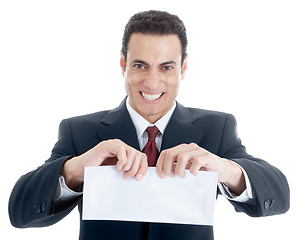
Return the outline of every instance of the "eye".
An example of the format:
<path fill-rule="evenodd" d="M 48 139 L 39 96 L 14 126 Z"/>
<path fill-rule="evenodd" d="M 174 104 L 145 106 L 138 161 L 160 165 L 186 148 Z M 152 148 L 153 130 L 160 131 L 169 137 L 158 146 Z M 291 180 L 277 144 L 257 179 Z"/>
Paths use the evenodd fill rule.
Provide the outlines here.
<path fill-rule="evenodd" d="M 173 66 L 167 66 L 169 65 L 165 66 L 162 66 L 161 69 L 165 71 L 173 70 L 174 69 Z"/>
<path fill-rule="evenodd" d="M 133 67 L 134 68 L 143 70 L 147 68 L 142 64 L 134 64 Z"/>

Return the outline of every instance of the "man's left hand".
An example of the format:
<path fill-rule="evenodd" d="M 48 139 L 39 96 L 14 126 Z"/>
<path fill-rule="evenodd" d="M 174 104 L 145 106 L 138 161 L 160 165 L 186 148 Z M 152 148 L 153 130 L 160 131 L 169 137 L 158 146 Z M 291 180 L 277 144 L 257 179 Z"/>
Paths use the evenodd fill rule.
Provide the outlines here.
<path fill-rule="evenodd" d="M 231 190 L 236 194 L 239 195 L 246 189 L 244 175 L 241 168 L 237 164 L 232 161 L 222 158 L 216 155 L 211 153 L 203 148 L 194 143 L 188 144 L 182 144 L 172 148 L 162 151 L 157 161 L 156 168 L 158 174 L 161 178 L 165 178 L 167 175 L 172 176 L 178 175 L 183 178 L 186 176 L 185 169 L 189 169 L 193 175 L 197 175 L 199 171 L 210 171 L 218 173 L 218 181 L 223 183 Z"/>

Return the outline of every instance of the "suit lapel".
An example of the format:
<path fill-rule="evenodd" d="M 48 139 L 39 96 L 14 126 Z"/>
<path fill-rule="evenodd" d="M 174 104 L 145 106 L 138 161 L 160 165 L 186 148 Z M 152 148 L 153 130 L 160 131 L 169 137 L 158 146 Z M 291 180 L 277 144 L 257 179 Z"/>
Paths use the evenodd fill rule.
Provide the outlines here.
<path fill-rule="evenodd" d="M 198 120 L 199 116 L 193 114 L 186 108 L 177 102 L 177 106 L 167 126 L 163 135 L 161 150 L 162 150 L 174 147 L 183 143 L 189 143 L 194 142 L 198 144 L 202 137 L 203 133 L 194 123 Z M 109 111 L 100 122 L 100 130 L 98 131 L 98 135 L 102 141 L 112 139 L 119 139 L 134 148 L 140 150 L 140 149 L 135 128 L 127 110 L 126 105 L 126 97 L 119 106 L 113 110 Z"/>
<path fill-rule="evenodd" d="M 193 142 L 198 144 L 202 137 L 203 133 L 194 123 L 198 120 L 199 116 L 193 114 L 186 108 L 177 102 L 177 106 L 166 128 L 164 133 L 163 138 L 161 149 L 162 150 L 174 147 L 183 143 L 191 143 Z"/>
<path fill-rule="evenodd" d="M 119 106 L 113 110 L 109 111 L 105 116 L 100 122 L 100 129 L 98 133 L 101 140 L 117 139 L 121 140 L 130 146 L 136 149 L 140 150 L 140 149 L 135 128 L 132 122 L 126 107 L 126 97 Z"/>

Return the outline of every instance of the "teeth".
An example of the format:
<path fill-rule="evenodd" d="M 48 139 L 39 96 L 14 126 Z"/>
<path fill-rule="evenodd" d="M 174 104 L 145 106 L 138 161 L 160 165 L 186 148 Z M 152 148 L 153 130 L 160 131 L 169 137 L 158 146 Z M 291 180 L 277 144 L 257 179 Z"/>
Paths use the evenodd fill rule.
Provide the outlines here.
<path fill-rule="evenodd" d="M 153 101 L 158 99 L 162 94 L 163 93 L 155 94 L 146 94 L 142 92 L 141 91 L 142 96 L 147 100 Z"/>

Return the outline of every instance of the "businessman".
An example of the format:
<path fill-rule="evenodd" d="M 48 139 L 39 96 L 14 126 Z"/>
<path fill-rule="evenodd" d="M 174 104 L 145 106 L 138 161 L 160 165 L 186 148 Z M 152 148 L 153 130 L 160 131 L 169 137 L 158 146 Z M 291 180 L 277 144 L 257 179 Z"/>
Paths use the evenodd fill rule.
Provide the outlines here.
<path fill-rule="evenodd" d="M 51 156 L 43 165 L 21 177 L 12 191 L 9 203 L 9 211 L 11 222 L 17 228 L 48 226 L 57 222 L 67 215 L 76 205 L 82 214 L 82 195 L 85 166 L 115 165 L 115 170 L 123 172 L 123 179 L 134 178 L 140 182 L 145 175 L 149 166 L 156 166 L 156 171 L 161 178 L 177 175 L 184 179 L 186 168 L 195 175 L 201 170 L 218 172 L 218 192 L 224 195 L 234 207 L 236 211 L 244 212 L 250 216 L 266 216 L 284 213 L 289 209 L 289 187 L 285 176 L 276 168 L 265 161 L 249 155 L 237 135 L 236 121 L 232 114 L 185 107 L 175 100 L 181 82 L 184 78 L 187 67 L 187 38 L 184 23 L 176 16 L 162 11 L 148 11 L 134 14 L 126 25 L 123 37 L 120 64 L 125 83 L 127 95 L 121 104 L 115 109 L 63 120 L 60 124 L 58 140 L 53 149 Z M 86 221 L 80 220 L 80 239 L 126 239 L 131 240 L 144 239 L 161 240 L 172 239 L 213 239 L 213 226 L 207 226 L 176 224 L 112 221 Z"/>

